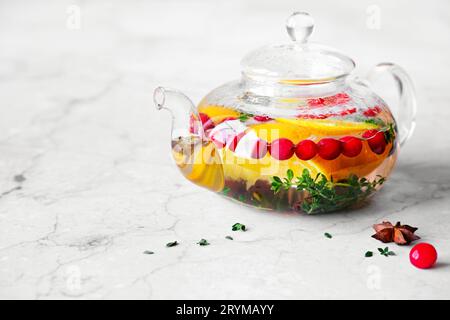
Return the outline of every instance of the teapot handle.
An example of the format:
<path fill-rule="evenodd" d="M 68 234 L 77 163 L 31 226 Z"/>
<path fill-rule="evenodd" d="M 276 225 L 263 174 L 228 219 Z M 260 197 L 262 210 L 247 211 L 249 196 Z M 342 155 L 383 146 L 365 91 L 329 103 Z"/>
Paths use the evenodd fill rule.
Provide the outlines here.
<path fill-rule="evenodd" d="M 417 110 L 416 97 L 414 87 L 411 79 L 404 69 L 397 65 L 392 63 L 380 63 L 373 68 L 367 78 L 371 84 L 382 74 L 386 72 L 390 74 L 395 80 L 399 94 L 398 117 L 399 122 L 397 126 L 398 126 L 400 141 L 400 146 L 403 146 L 412 134 L 415 128 L 415 118 Z"/>

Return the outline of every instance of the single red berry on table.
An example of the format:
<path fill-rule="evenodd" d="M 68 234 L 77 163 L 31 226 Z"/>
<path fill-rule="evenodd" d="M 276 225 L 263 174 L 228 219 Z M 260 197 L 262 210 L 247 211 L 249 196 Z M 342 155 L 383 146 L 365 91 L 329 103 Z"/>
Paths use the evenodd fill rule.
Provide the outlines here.
<path fill-rule="evenodd" d="M 360 139 L 356 137 L 350 136 L 346 136 L 339 139 L 342 143 L 342 153 L 344 156 L 351 157 L 355 157 L 360 154 L 360 153 L 362 149 L 362 143 Z"/>
<path fill-rule="evenodd" d="M 313 158 L 317 153 L 317 148 L 318 150 L 316 143 L 311 140 L 306 139 L 308 140 L 304 140 L 297 144 L 295 151 L 296 154 L 299 159 L 304 160 L 309 160 Z"/>
<path fill-rule="evenodd" d="M 254 145 L 251 153 L 251 157 L 255 159 L 260 159 L 264 157 L 267 153 L 268 149 L 268 145 L 267 142 L 261 139 L 258 139 Z"/>
<path fill-rule="evenodd" d="M 418 268 L 423 269 L 431 268 L 435 263 L 437 259 L 437 252 L 433 245 L 426 243 L 419 243 L 412 248 L 409 255 L 411 263 Z"/>
<path fill-rule="evenodd" d="M 262 116 L 256 115 L 255 117 L 254 115 L 254 120 L 261 122 L 266 122 L 271 120 L 273 119 L 267 116 Z"/>
<path fill-rule="evenodd" d="M 318 153 L 320 157 L 326 160 L 331 160 L 335 159 L 340 155 L 342 147 L 342 143 L 338 140 L 331 138 L 324 138 L 319 141 L 317 145 L 318 149 Z"/>
<path fill-rule="evenodd" d="M 382 154 L 385 150 L 386 146 L 386 142 L 385 137 L 383 132 L 374 129 L 370 129 L 363 133 L 362 137 L 366 139 L 367 139 L 369 145 L 372 151 L 377 154 Z"/>
<path fill-rule="evenodd" d="M 275 140 L 271 142 L 269 149 L 269 151 L 272 156 L 273 157 L 278 160 L 285 160 L 291 158 L 294 153 L 294 146 L 293 142 L 288 139 L 284 138 L 280 138 Z"/>

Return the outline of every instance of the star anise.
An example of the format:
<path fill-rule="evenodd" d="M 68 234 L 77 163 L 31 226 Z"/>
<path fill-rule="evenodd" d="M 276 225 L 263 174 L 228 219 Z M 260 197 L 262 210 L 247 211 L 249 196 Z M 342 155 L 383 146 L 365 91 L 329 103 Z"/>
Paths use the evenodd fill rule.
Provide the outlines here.
<path fill-rule="evenodd" d="M 385 243 L 394 242 L 400 245 L 404 245 L 412 242 L 421 238 L 413 233 L 419 228 L 412 227 L 408 225 L 401 225 L 399 221 L 393 226 L 391 222 L 385 221 L 381 223 L 373 225 L 374 230 L 377 233 L 371 236 L 376 239 Z"/>

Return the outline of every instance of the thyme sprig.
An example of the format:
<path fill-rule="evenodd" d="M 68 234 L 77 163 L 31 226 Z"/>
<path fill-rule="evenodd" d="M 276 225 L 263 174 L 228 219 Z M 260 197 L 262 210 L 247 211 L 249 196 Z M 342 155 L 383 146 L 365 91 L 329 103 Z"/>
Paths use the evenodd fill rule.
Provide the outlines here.
<path fill-rule="evenodd" d="M 377 175 L 377 179 L 370 181 L 365 178 L 359 178 L 355 175 L 350 175 L 347 179 L 335 182 L 332 177 L 329 180 L 323 173 L 318 173 L 315 178 L 311 177 L 309 170 L 304 169 L 301 175 L 294 180 L 294 172 L 290 169 L 286 172 L 286 177 L 282 179 L 276 175 L 272 177 L 271 189 L 275 194 L 283 190 L 288 190 L 295 187 L 298 191 L 306 191 L 307 195 L 301 205 L 301 209 L 308 214 L 321 212 L 325 212 L 337 210 L 350 206 L 367 197 L 373 193 L 376 187 L 384 183 L 385 178 Z"/>

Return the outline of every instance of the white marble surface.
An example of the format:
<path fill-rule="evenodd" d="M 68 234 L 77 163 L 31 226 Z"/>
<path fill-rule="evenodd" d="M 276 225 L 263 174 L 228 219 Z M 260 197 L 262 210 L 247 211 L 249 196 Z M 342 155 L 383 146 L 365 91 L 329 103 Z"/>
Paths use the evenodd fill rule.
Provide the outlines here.
<path fill-rule="evenodd" d="M 450 3 L 446 1 L 351 1 L 335 2 L 311 1 L 302 5 L 299 1 L 126 1 L 4 1 L 0 2 L 0 298 L 52 299 L 57 298 L 93 299 L 130 298 L 154 299 L 191 298 L 446 298 L 450 298 L 450 156 L 449 59 Z M 401 153 L 397 169 L 385 188 L 371 205 L 356 212 L 314 216 L 290 215 L 256 211 L 236 205 L 185 181 L 171 162 L 169 154 L 169 115 L 154 111 L 151 99 L 153 87 L 163 85 L 180 88 L 197 101 L 212 88 L 239 75 L 239 60 L 248 50 L 265 43 L 287 40 L 283 25 L 285 17 L 293 10 L 308 10 L 316 17 L 317 26 L 312 39 L 333 45 L 353 55 L 362 73 L 378 61 L 391 60 L 404 66 L 415 80 L 419 102 L 418 124 L 415 134 Z M 384 219 L 399 220 L 419 227 L 418 235 L 436 246 L 440 256 L 438 267 L 427 271 L 416 270 L 408 261 L 409 247 L 390 246 L 398 256 L 386 258 L 376 255 L 369 260 L 362 256 L 367 249 L 375 250 L 380 244 L 370 237 L 372 224 Z M 367 7 L 374 4 L 381 9 L 381 29 L 375 30 L 366 27 Z M 68 7 L 76 4 L 81 10 L 81 29 L 67 28 Z M 236 222 L 245 223 L 249 229 L 246 233 L 231 233 L 230 226 Z M 196 243 L 201 238 L 209 239 L 211 246 L 199 247 Z M 174 240 L 181 242 L 178 247 L 166 248 L 165 243 Z M 143 255 L 143 250 L 153 250 L 155 255 Z M 333 239 L 324 238 L 324 231 L 333 234 Z M 230 233 L 235 241 L 223 239 Z M 26 180 L 13 179 L 21 174 Z"/>

